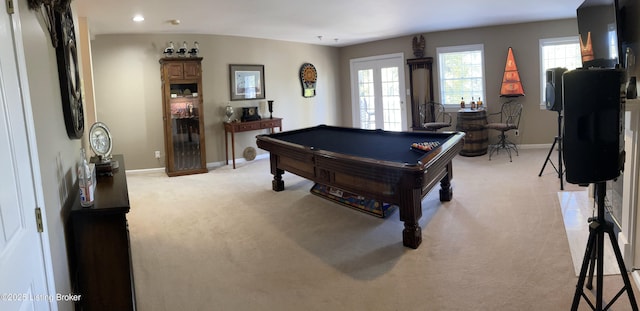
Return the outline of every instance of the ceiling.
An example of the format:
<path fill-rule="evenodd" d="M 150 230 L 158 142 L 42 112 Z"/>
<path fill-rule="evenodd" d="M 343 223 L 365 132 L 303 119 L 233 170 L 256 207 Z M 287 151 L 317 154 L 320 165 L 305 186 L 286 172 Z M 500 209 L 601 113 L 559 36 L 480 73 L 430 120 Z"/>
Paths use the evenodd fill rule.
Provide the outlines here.
<path fill-rule="evenodd" d="M 576 9 L 584 0 L 456 0 L 452 1 L 432 0 L 321 0 L 316 3 L 297 0 L 111 0 L 75 0 L 76 15 L 87 18 L 92 35 L 111 34 L 164 33 L 215 34 L 280 40 L 332 46 L 343 46 L 401 36 L 446 30 L 576 17 Z M 131 17 L 139 13 L 146 19 L 141 23 L 134 23 Z M 179 24 L 173 25 L 170 20 L 180 20 Z"/>

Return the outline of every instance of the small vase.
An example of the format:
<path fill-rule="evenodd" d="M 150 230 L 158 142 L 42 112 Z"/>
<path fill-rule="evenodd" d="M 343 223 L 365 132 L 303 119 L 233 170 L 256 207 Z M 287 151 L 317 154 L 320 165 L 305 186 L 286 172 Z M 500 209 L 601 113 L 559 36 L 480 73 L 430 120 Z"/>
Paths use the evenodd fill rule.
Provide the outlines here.
<path fill-rule="evenodd" d="M 227 122 L 231 122 L 231 117 L 234 113 L 234 108 L 228 105 L 225 109 L 225 114 L 227 117 Z"/>
<path fill-rule="evenodd" d="M 268 103 L 268 109 L 270 113 L 270 119 L 273 119 L 272 115 L 273 111 L 273 102 L 274 102 L 273 100 L 269 100 Z"/>

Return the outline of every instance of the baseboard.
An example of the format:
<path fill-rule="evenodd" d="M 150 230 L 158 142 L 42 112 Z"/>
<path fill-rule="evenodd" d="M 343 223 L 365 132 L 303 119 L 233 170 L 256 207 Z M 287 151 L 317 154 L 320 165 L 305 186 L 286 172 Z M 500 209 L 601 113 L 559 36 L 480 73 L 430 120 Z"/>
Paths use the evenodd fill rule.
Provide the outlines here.
<path fill-rule="evenodd" d="M 521 144 L 516 146 L 520 149 L 537 149 L 550 148 L 552 144 Z M 128 170 L 125 172 L 134 174 L 137 173 L 141 173 L 162 171 L 166 169 L 163 167 L 158 167 L 160 168 L 140 169 L 132 170 Z M 223 161 L 216 162 L 208 162 L 205 166 L 209 169 L 213 169 L 221 167 L 227 164 Z M 266 153 L 258 154 L 254 160 L 258 160 L 268 158 L 270 154 L 268 152 Z M 238 164 L 248 162 L 245 158 L 238 158 L 234 161 Z"/>
<path fill-rule="evenodd" d="M 157 167 L 159 168 L 140 169 L 126 170 L 126 174 L 130 174 L 146 173 L 153 172 L 161 172 L 165 171 L 165 167 Z M 227 164 L 223 161 L 216 162 L 208 162 L 206 165 L 207 169 L 213 169 L 221 167 Z M 264 153 L 256 156 L 255 160 L 265 159 L 269 157 L 269 153 Z M 239 158 L 235 160 L 236 164 L 244 163 L 245 162 L 250 162 L 243 158 Z"/>
<path fill-rule="evenodd" d="M 546 149 L 551 148 L 552 144 L 519 144 L 517 145 L 518 149 Z"/>
<path fill-rule="evenodd" d="M 216 168 L 218 168 L 226 165 L 227 164 L 223 161 L 219 161 L 221 162 L 211 162 L 207 163 L 207 168 L 211 169 Z M 253 161 L 262 159 L 269 158 L 270 153 L 261 153 L 263 154 L 258 154 Z M 235 161 L 236 165 L 242 163 L 249 162 L 251 161 L 248 161 L 244 158 L 236 158 Z M 231 163 L 231 160 L 228 162 Z"/>
<path fill-rule="evenodd" d="M 159 168 L 140 169 L 136 169 L 128 170 L 124 171 L 128 174 L 136 174 L 154 172 L 163 172 L 165 171 L 165 167 L 157 167 Z"/>

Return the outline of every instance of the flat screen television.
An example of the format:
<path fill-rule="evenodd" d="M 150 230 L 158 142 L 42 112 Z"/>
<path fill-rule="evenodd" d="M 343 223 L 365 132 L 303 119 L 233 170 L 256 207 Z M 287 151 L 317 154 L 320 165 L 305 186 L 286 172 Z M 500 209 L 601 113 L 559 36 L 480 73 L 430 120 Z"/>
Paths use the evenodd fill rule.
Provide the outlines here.
<path fill-rule="evenodd" d="M 585 0 L 577 9 L 577 19 L 583 68 L 595 67 L 604 68 L 614 68 L 623 65 L 620 57 L 624 58 L 620 36 L 621 32 L 619 20 L 619 13 L 618 0 Z"/>

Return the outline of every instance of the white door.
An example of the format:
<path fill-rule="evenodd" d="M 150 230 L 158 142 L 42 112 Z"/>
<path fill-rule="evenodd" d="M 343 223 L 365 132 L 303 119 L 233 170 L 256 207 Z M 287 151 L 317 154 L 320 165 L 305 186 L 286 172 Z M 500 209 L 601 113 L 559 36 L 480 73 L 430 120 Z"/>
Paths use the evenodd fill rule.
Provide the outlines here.
<path fill-rule="evenodd" d="M 49 298 L 47 292 L 43 251 L 41 246 L 40 235 L 37 230 L 35 217 L 36 197 L 25 117 L 24 103 L 22 98 L 12 28 L 12 17 L 7 12 L 5 0 L 0 7 L 0 41 L 5 43 L 4 48 L 0 49 L 0 296 L 0 310 L 6 311 L 31 310 L 49 310 Z"/>
<path fill-rule="evenodd" d="M 404 55 L 400 53 L 351 60 L 351 70 L 353 126 L 366 129 L 381 129 L 395 131 L 407 130 L 404 76 Z"/>

